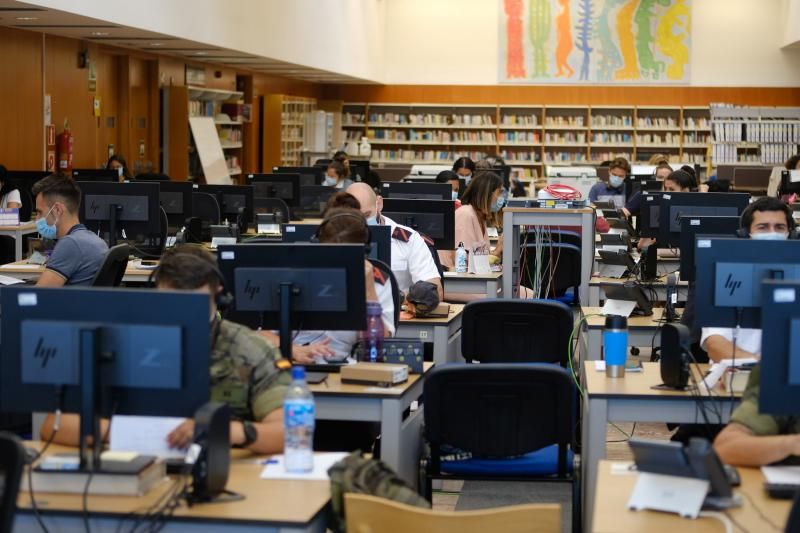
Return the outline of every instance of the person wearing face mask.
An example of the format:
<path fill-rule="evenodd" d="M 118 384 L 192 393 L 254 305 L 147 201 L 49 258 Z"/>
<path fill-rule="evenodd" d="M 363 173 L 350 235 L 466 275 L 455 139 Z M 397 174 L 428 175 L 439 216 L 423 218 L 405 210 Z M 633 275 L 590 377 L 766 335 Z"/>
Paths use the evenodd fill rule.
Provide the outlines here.
<path fill-rule="evenodd" d="M 163 254 L 155 277 L 157 289 L 198 292 L 209 295 L 211 327 L 210 373 L 210 400 L 229 404 L 231 409 L 230 436 L 231 445 L 242 447 L 259 454 L 281 453 L 283 446 L 283 399 L 291 380 L 289 372 L 290 362 L 282 358 L 278 348 L 245 326 L 218 318 L 216 299 L 223 289 L 214 257 L 199 246 L 183 245 L 169 249 Z M 69 445 L 79 444 L 79 415 L 63 415 L 60 428 L 54 436 L 54 442 Z M 167 435 L 167 443 L 171 448 L 184 449 L 194 440 L 194 420 L 188 418 Z M 49 439 L 53 431 L 54 416 L 49 414 L 41 428 L 42 437 Z M 108 421 L 102 419 L 100 433 L 107 435 Z"/>
<path fill-rule="evenodd" d="M 630 170 L 630 166 L 626 158 L 618 157 L 611 162 L 609 166 L 609 178 L 608 182 L 599 182 L 592 186 L 589 192 L 589 201 L 593 203 L 599 201 L 612 201 L 620 208 L 624 206 L 626 196 L 625 184 L 625 180 Z"/>
<path fill-rule="evenodd" d="M 391 229 L 391 268 L 397 280 L 400 291 L 407 294 L 411 286 L 420 281 L 426 281 L 435 285 L 441 301 L 443 294 L 441 275 L 432 251 L 421 234 L 411 228 L 397 224 L 396 222 L 382 215 L 383 199 L 374 192 L 370 186 L 364 183 L 354 183 L 346 191 L 357 199 L 361 207 L 361 212 L 366 217 L 368 225 L 388 225 Z"/>
<path fill-rule="evenodd" d="M 622 210 L 626 217 L 634 215 L 638 216 L 641 209 L 642 191 L 636 191 L 628 200 Z M 663 161 L 659 163 L 658 162 L 652 177 L 659 181 L 664 182 L 669 175 L 674 171 L 667 161 Z"/>
<path fill-rule="evenodd" d="M 339 189 L 345 189 L 353 183 L 347 176 L 345 166 L 336 161 L 332 161 L 328 166 L 326 170 L 326 175 L 322 184 L 325 186 L 333 187 Z"/>
<path fill-rule="evenodd" d="M 56 244 L 43 272 L 36 285 L 40 287 L 60 287 L 66 285 L 89 285 L 102 264 L 109 247 L 106 243 L 80 223 L 78 214 L 81 201 L 81 192 L 72 179 L 63 175 L 53 174 L 35 183 L 31 192 L 36 197 L 35 206 L 37 232 L 45 239 L 56 240 Z"/>
<path fill-rule="evenodd" d="M 749 205 L 742 214 L 740 228 L 746 232 L 750 239 L 759 240 L 786 240 L 794 229 L 795 225 L 790 208 L 778 199 L 773 197 L 762 197 Z M 702 328 L 700 344 L 712 361 L 731 358 L 733 351 L 732 343 L 734 330 L 730 328 Z M 737 340 L 736 358 L 760 358 L 761 334 L 761 329 L 740 328 Z"/>
<path fill-rule="evenodd" d="M 453 166 L 452 171 L 456 173 L 460 179 L 464 179 L 466 185 L 468 185 L 476 170 L 476 166 L 473 160 L 468 157 L 460 157 L 455 162 Z"/>
<path fill-rule="evenodd" d="M 434 181 L 437 183 L 447 183 L 451 185 L 451 199 L 456 202 L 455 208 L 457 209 L 462 206 L 459 200 L 460 186 L 460 181 L 459 177 L 455 172 L 446 170 L 439 173 Z"/>
<path fill-rule="evenodd" d="M 117 171 L 120 182 L 127 181 L 131 181 L 133 178 L 128 168 L 126 161 L 122 155 L 118 154 L 114 154 L 107 160 L 106 169 Z"/>

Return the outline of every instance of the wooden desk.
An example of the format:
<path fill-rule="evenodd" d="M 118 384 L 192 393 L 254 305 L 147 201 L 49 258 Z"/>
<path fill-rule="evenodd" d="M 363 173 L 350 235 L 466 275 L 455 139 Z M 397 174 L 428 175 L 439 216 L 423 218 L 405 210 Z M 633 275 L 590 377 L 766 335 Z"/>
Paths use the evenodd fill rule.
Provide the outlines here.
<path fill-rule="evenodd" d="M 586 319 L 582 331 L 583 340 L 580 344 L 579 349 L 581 360 L 602 360 L 602 334 L 605 324 L 605 316 L 601 316 L 602 308 L 598 307 L 581 307 L 584 315 L 596 315 Z M 660 345 L 660 329 L 664 324 L 661 320 L 664 313 L 664 308 L 653 308 L 653 314 L 647 317 L 637 316 L 628 317 L 628 346 L 643 346 Z"/>
<path fill-rule="evenodd" d="M 37 233 L 36 224 L 32 221 L 30 222 L 22 223 L 16 226 L 0 226 L 0 235 L 11 236 L 15 241 L 15 261 L 20 261 L 22 258 L 22 236 L 33 233 Z"/>
<path fill-rule="evenodd" d="M 627 279 L 614 278 L 597 276 L 593 276 L 589 283 L 589 300 L 588 305 L 592 307 L 597 307 L 601 306 L 605 299 L 605 293 L 603 285 L 622 285 Z M 664 302 L 666 299 L 666 275 L 663 275 L 657 279 L 649 282 L 644 283 L 653 288 L 657 296 L 657 301 Z M 688 297 L 688 282 L 679 280 L 677 286 L 678 302 L 685 302 Z"/>
<path fill-rule="evenodd" d="M 449 272 L 444 272 L 444 287 L 445 297 L 450 293 L 454 293 L 475 294 L 484 295 L 488 298 L 498 298 L 502 297 L 502 288 L 501 284 L 502 276 L 502 272 L 491 272 L 487 274 L 477 274 Z"/>
<path fill-rule="evenodd" d="M 597 489 L 597 504 L 594 511 L 592 533 L 673 533 L 677 531 L 684 533 L 718 533 L 724 530 L 719 520 L 702 516 L 696 520 L 682 518 L 677 515 L 652 511 L 636 511 L 628 510 L 627 503 L 633 490 L 637 477 L 637 472 L 622 470 L 628 463 L 601 461 L 598 468 Z M 791 500 L 778 500 L 769 498 L 763 490 L 763 477 L 759 469 L 751 468 L 738 468 L 742 484 L 735 491 L 740 494 L 745 493 L 742 506 L 727 511 L 733 519 L 749 532 L 762 532 L 775 531 L 774 526 L 778 526 L 782 532 L 791 507 Z M 765 522 L 764 517 L 768 518 L 771 522 Z"/>
<path fill-rule="evenodd" d="M 423 421 L 423 409 L 421 405 L 415 411 L 410 410 L 412 403 L 421 399 L 423 388 L 423 375 L 410 375 L 406 383 L 389 388 L 349 384 L 342 384 L 338 373 L 331 373 L 325 382 L 309 386 L 315 398 L 316 418 L 320 420 L 339 420 L 381 422 L 381 459 L 410 485 L 416 487 L 418 483 L 419 461 L 421 450 L 421 429 Z M 433 367 L 433 363 L 424 363 L 424 369 L 426 373 Z"/>
<path fill-rule="evenodd" d="M 425 318 L 401 319 L 397 330 L 396 337 L 418 339 L 424 342 L 433 342 L 433 362 L 440 364 L 462 360 L 460 347 L 463 305 L 452 303 L 450 307 L 450 315 L 446 318 Z"/>
<path fill-rule="evenodd" d="M 4 275 L 26 281 L 33 280 L 37 280 L 45 269 L 43 265 L 32 264 L 25 261 L 17 261 L 17 262 L 0 265 L 0 275 Z M 122 280 L 124 282 L 146 283 L 153 269 L 148 269 L 136 268 L 135 262 L 129 262 Z"/>
<path fill-rule="evenodd" d="M 227 489 L 245 495 L 243 501 L 196 505 L 190 508 L 183 503 L 166 524 L 165 531 L 200 531 L 215 532 L 223 529 L 247 531 L 259 530 L 320 532 L 325 530 L 327 504 L 330 500 L 329 481 L 301 481 L 261 480 L 260 476 L 263 466 L 252 461 L 233 461 L 231 465 Z M 125 529 L 130 528 L 134 521 L 125 515 L 150 507 L 174 485 L 166 480 L 143 497 L 89 495 L 88 500 L 91 530 L 97 532 L 116 531 L 122 519 L 126 517 Z M 81 495 L 36 492 L 35 496 L 37 505 L 51 531 L 83 531 Z M 14 531 L 33 531 L 38 529 L 27 491 L 20 491 Z M 70 451 L 75 449 L 52 445 L 51 452 Z"/>
<path fill-rule="evenodd" d="M 587 361 L 582 365 L 584 394 L 583 402 L 582 453 L 581 459 L 583 474 L 585 531 L 593 531 L 591 522 L 595 506 L 595 490 L 597 486 L 598 463 L 606 456 L 607 426 L 609 422 L 704 423 L 706 416 L 711 423 L 726 424 L 733 410 L 740 400 L 739 394 L 733 398 L 722 390 L 715 387 L 713 397 L 706 394 L 700 396 L 693 391 L 656 390 L 651 387 L 662 384 L 659 363 L 643 363 L 643 372 L 627 372 L 624 378 L 607 378 L 604 372 L 598 372 L 593 361 Z"/>

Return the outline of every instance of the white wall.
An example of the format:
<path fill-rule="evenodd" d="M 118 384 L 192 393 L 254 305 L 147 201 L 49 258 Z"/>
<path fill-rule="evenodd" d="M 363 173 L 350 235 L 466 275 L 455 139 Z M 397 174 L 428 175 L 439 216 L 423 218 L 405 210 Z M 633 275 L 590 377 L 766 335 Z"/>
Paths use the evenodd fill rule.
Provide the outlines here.
<path fill-rule="evenodd" d="M 787 4 L 786 9 L 787 14 L 785 22 L 786 31 L 783 46 L 789 46 L 800 47 L 800 0 L 783 0 Z"/>
<path fill-rule="evenodd" d="M 385 84 L 434 84 L 495 85 L 498 79 L 498 0 L 386 0 L 386 63 Z M 794 23 L 786 20 L 792 4 L 799 4 L 800 0 L 693 0 L 691 68 L 692 86 L 800 86 L 800 48 L 781 49 L 786 43 L 787 24 L 800 34 L 800 17 L 795 17 Z"/>
<path fill-rule="evenodd" d="M 68 0 L 26 0 L 26 3 L 73 13 L 122 25 L 156 32 L 287 62 L 334 72 L 372 81 L 379 81 L 383 78 L 384 34 L 384 0 Z"/>

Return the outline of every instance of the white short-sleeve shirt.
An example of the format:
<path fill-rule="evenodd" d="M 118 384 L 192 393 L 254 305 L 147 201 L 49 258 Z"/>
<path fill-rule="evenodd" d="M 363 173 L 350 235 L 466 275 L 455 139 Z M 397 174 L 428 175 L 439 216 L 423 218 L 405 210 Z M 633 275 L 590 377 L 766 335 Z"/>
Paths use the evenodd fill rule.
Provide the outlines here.
<path fill-rule="evenodd" d="M 388 217 L 382 216 L 382 224 L 390 226 L 390 232 L 393 236 L 397 227 L 408 233 L 409 237 L 408 242 L 391 236 L 391 267 L 394 274 L 397 279 L 400 291 L 406 293 L 414 283 L 431 279 L 438 279 L 440 275 L 427 245 L 418 232 L 405 226 L 399 225 Z"/>
<path fill-rule="evenodd" d="M 4 209 L 8 208 L 8 203 L 16 203 L 21 205 L 21 198 L 19 190 L 13 189 L 5 195 L 0 200 L 0 208 Z"/>
<path fill-rule="evenodd" d="M 762 330 L 751 328 L 740 328 L 737 338 L 736 348 L 755 354 L 760 355 L 761 349 Z M 732 328 L 715 328 L 703 327 L 701 333 L 700 345 L 705 351 L 706 347 L 705 344 L 707 339 L 713 335 L 717 335 L 721 336 L 730 342 L 733 342 L 733 335 L 735 330 Z"/>

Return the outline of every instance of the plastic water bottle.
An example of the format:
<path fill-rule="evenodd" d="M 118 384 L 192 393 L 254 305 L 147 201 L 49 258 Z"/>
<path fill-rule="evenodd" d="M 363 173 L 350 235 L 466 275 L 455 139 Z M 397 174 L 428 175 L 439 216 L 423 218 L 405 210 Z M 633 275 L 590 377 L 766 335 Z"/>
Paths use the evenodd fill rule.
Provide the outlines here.
<path fill-rule="evenodd" d="M 467 258 L 467 252 L 464 246 L 463 242 L 459 242 L 459 244 L 455 252 L 455 267 L 457 273 L 465 273 L 468 271 Z"/>
<path fill-rule="evenodd" d="M 315 412 L 313 396 L 309 389 L 305 380 L 305 369 L 301 366 L 293 366 L 292 371 L 292 377 L 293 381 L 284 399 L 284 464 L 286 472 L 297 473 L 310 472 L 313 468 L 313 437 L 315 425 Z"/>
<path fill-rule="evenodd" d="M 382 317 L 382 308 L 379 302 L 367 302 L 367 327 L 362 333 L 363 359 L 368 362 L 384 362 L 383 347 L 384 329 Z"/>

